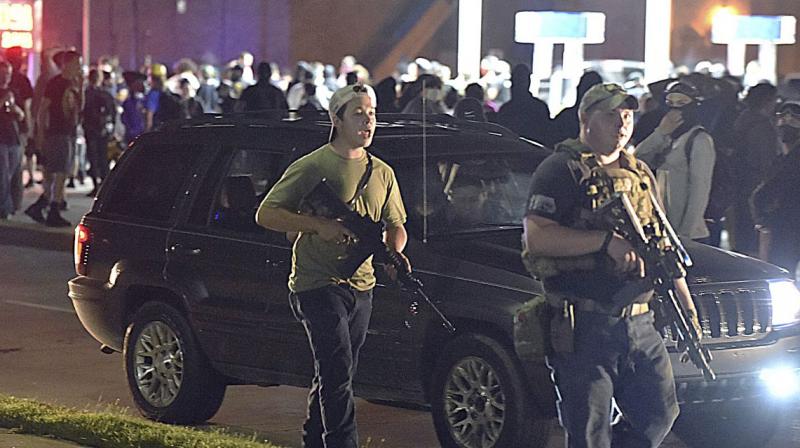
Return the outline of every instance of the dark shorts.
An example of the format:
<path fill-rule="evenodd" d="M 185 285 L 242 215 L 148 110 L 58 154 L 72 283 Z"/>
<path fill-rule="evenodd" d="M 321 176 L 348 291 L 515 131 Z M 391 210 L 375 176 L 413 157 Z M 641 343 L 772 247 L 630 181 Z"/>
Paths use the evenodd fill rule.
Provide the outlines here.
<path fill-rule="evenodd" d="M 44 146 L 41 150 L 43 160 L 43 164 L 49 173 L 68 173 L 72 171 L 73 159 L 75 153 L 76 139 L 74 136 L 64 135 L 50 135 L 45 138 Z"/>

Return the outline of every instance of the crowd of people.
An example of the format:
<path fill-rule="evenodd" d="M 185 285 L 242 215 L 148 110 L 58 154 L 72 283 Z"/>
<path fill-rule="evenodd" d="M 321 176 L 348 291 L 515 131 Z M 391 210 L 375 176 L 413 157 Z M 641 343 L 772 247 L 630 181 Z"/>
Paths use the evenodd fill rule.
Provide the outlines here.
<path fill-rule="evenodd" d="M 92 195 L 109 172 L 109 164 L 138 135 L 165 121 L 210 113 L 229 113 L 271 109 L 327 110 L 332 93 L 344 86 L 359 83 L 375 86 L 378 113 L 450 114 L 469 120 L 495 122 L 548 147 L 579 135 L 578 105 L 587 90 L 604 81 L 598 72 L 585 72 L 578 83 L 575 105 L 551 112 L 546 102 L 531 94 L 531 68 L 523 64 L 513 66 L 492 55 L 482 61 L 480 78 L 469 83 L 439 62 L 420 58 L 400 64 L 393 75 L 377 81 L 352 55 L 343 58 L 338 68 L 326 63 L 299 61 L 290 73 L 271 62 L 257 62 L 247 51 L 220 67 L 183 58 L 170 67 L 148 61 L 136 70 L 124 70 L 116 57 L 102 57 L 87 66 L 79 54 L 68 49 L 47 49 L 42 54 L 40 75 L 34 84 L 25 76 L 27 56 L 19 47 L 5 50 L 0 66 L 0 129 L 0 220 L 20 210 L 23 185 L 32 186 L 39 168 L 45 192 L 26 213 L 36 221 L 55 226 L 70 225 L 58 214 L 65 206 L 63 187 L 92 180 Z M 723 230 L 727 230 L 729 247 L 737 251 L 775 261 L 769 254 L 769 210 L 787 211 L 799 208 L 784 197 L 779 206 L 762 204 L 767 188 L 754 195 L 759 186 L 774 176 L 774 163 L 785 163 L 796 142 L 791 141 L 798 117 L 791 102 L 782 102 L 777 88 L 765 82 L 745 89 L 740 78 L 695 72 L 652 83 L 640 100 L 629 150 L 648 163 L 656 176 L 667 213 L 681 236 L 721 246 Z"/>

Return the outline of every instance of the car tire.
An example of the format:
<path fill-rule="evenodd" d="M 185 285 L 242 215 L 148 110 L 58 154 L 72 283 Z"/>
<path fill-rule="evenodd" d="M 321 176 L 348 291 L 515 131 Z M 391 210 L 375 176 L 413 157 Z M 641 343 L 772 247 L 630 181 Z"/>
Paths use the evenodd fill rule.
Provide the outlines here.
<path fill-rule="evenodd" d="M 201 350 L 185 318 L 174 308 L 161 302 L 150 302 L 141 307 L 133 316 L 126 330 L 124 342 L 124 358 L 127 380 L 136 406 L 142 415 L 149 419 L 161 422 L 177 424 L 197 424 L 207 421 L 217 412 L 223 401 L 226 385 L 213 370 Z"/>
<path fill-rule="evenodd" d="M 549 420 L 540 417 L 530 401 L 525 378 L 520 367 L 506 348 L 488 336 L 470 333 L 453 340 L 442 351 L 434 372 L 431 393 L 431 406 L 435 430 L 443 448 L 490 448 L 545 447 L 551 425 Z"/>

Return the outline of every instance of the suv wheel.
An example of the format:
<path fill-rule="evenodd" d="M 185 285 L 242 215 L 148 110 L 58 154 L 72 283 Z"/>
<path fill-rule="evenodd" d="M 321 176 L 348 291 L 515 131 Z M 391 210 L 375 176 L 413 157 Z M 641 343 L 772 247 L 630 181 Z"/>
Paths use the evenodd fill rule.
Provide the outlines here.
<path fill-rule="evenodd" d="M 221 406 L 226 386 L 208 364 L 185 318 L 174 308 L 163 303 L 151 302 L 143 306 L 136 312 L 127 328 L 124 343 L 124 357 L 128 383 L 135 403 L 141 414 L 150 419 L 167 423 L 186 424 L 202 423 L 211 418 Z"/>
<path fill-rule="evenodd" d="M 547 440 L 550 426 L 549 421 L 537 416 L 529 401 L 522 372 L 509 353 L 502 345 L 489 337 L 481 335 L 464 335 L 450 342 L 444 349 L 435 370 L 432 386 L 431 402 L 434 424 L 439 440 L 443 447 L 454 448 L 495 448 L 529 446 L 533 447 L 544 446 Z"/>

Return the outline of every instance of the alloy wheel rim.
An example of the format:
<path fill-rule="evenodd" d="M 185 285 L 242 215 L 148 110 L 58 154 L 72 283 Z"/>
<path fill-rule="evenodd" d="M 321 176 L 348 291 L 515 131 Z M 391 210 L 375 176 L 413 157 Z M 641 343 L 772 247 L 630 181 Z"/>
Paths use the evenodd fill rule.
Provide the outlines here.
<path fill-rule="evenodd" d="M 451 368 L 444 389 L 444 410 L 450 432 L 457 443 L 466 448 L 489 448 L 494 447 L 500 437 L 504 425 L 506 402 L 499 376 L 495 370 L 486 360 L 476 357 L 468 357 L 461 360 Z"/>
<path fill-rule="evenodd" d="M 135 379 L 138 388 L 141 394 L 150 405 L 161 408 L 168 406 L 174 401 L 180 390 L 183 378 L 183 368 L 184 360 L 181 342 L 177 335 L 166 323 L 159 321 L 147 323 L 137 339 L 134 353 Z"/>

